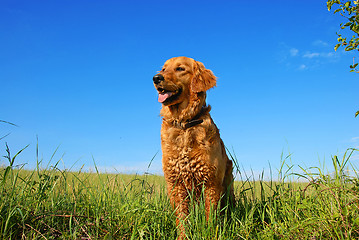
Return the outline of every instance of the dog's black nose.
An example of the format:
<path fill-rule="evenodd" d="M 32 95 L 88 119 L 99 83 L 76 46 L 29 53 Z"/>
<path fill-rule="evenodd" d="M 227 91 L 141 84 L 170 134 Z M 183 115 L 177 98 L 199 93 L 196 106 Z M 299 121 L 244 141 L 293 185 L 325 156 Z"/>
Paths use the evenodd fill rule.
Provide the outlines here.
<path fill-rule="evenodd" d="M 156 84 L 158 84 L 162 81 L 164 81 L 164 79 L 163 75 L 159 74 L 155 75 L 153 78 L 153 82 Z"/>

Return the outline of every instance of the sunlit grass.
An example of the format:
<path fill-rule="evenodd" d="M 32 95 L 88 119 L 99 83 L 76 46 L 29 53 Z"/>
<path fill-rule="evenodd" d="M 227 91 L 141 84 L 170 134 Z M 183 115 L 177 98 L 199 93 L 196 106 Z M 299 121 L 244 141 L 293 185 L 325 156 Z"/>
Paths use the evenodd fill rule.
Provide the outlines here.
<path fill-rule="evenodd" d="M 175 239 L 177 235 L 174 215 L 168 199 L 163 176 L 147 175 L 107 174 L 96 172 L 91 173 L 79 171 L 60 170 L 55 163 L 41 169 L 39 160 L 35 170 L 26 170 L 16 163 L 16 158 L 21 151 L 13 156 L 7 147 L 4 160 L 8 163 L 0 169 L 0 233 L 2 239 Z M 187 235 L 189 239 L 355 239 L 359 237 L 359 183 L 357 170 L 350 163 L 350 158 L 355 149 L 350 149 L 341 158 L 334 156 L 332 160 L 334 172 L 326 173 L 320 168 L 302 169 L 299 173 L 293 172 L 292 166 L 286 164 L 285 159 L 281 168 L 277 174 L 278 178 L 274 180 L 253 180 L 253 176 L 242 173 L 237 173 L 240 179 L 234 183 L 237 204 L 233 209 L 225 208 L 224 213 L 210 218 L 208 222 L 205 218 L 203 202 L 194 204 L 186 222 Z M 300 181 L 289 180 L 299 176 Z"/>

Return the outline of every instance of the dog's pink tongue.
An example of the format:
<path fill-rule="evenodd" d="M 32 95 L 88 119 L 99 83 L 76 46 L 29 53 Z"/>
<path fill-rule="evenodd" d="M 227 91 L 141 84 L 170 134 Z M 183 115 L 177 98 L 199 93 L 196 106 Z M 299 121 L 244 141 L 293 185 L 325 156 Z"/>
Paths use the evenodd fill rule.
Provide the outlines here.
<path fill-rule="evenodd" d="M 162 103 L 168 98 L 172 95 L 172 92 L 168 92 L 164 93 L 159 93 L 158 100 L 158 102 Z"/>

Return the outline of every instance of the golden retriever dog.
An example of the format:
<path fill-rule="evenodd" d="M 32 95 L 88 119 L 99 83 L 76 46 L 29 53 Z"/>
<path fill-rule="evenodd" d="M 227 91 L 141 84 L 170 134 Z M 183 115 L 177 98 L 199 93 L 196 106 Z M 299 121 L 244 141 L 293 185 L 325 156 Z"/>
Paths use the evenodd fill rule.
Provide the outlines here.
<path fill-rule="evenodd" d="M 189 197 L 191 193 L 197 200 L 204 192 L 206 214 L 207 220 L 211 209 L 217 209 L 218 204 L 224 194 L 234 203 L 232 162 L 228 157 L 218 129 L 210 115 L 211 107 L 206 104 L 206 91 L 216 85 L 216 78 L 211 70 L 206 69 L 202 63 L 186 57 L 176 57 L 166 61 L 161 71 L 153 77 L 153 82 L 158 94 L 158 101 L 163 104 L 160 114 L 162 118 L 161 137 L 163 170 L 171 203 L 174 207 L 177 218 L 176 222 L 180 232 L 178 240 L 185 237 L 183 221 L 189 212 Z"/>

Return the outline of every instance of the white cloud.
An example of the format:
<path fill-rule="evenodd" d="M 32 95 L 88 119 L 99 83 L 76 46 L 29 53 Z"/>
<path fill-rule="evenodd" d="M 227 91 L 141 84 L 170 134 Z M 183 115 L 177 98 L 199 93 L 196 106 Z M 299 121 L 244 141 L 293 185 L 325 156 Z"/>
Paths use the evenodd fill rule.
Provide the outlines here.
<path fill-rule="evenodd" d="M 311 53 L 312 52 L 307 52 L 302 56 L 305 58 L 310 58 L 310 59 L 315 57 L 319 57 L 320 55 L 320 53 L 315 53 L 317 52 Z"/>
<path fill-rule="evenodd" d="M 301 64 L 303 65 L 300 65 L 298 69 L 300 70 L 304 70 L 308 68 L 307 67 L 305 64 Z"/>
<path fill-rule="evenodd" d="M 311 52 L 307 51 L 303 56 L 303 58 L 308 58 L 310 59 L 319 57 L 326 58 L 331 58 L 335 57 L 334 52 L 324 52 L 320 53 L 316 52 Z"/>
<path fill-rule="evenodd" d="M 330 53 L 326 53 L 325 56 L 328 57 L 334 57 L 334 52 L 328 52 Z"/>
<path fill-rule="evenodd" d="M 328 43 L 321 40 L 317 40 L 313 42 L 313 45 L 316 46 L 326 47 L 330 45 Z"/>
<path fill-rule="evenodd" d="M 290 55 L 293 56 L 297 56 L 299 51 L 299 50 L 295 48 L 291 48 L 290 51 Z"/>
<path fill-rule="evenodd" d="M 279 51 L 280 58 L 280 62 L 284 64 L 288 67 L 293 67 L 297 70 L 307 70 L 312 69 L 324 64 L 329 63 L 334 63 L 340 60 L 340 54 L 333 49 L 329 44 L 321 40 L 317 40 L 312 42 L 311 49 L 300 49 L 295 47 L 289 46 L 285 43 L 281 43 L 281 51 Z"/>

